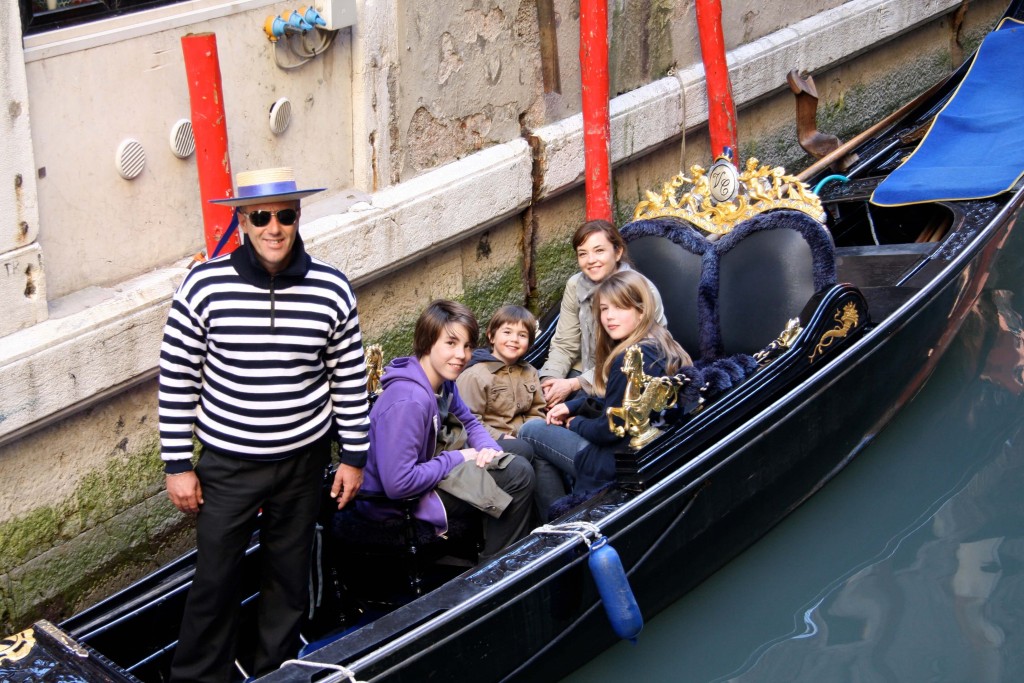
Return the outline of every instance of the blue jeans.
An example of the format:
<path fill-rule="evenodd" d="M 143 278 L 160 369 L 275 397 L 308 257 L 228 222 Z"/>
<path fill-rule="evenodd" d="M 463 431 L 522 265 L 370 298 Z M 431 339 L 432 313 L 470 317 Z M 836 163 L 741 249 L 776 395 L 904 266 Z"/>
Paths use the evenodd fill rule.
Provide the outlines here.
<path fill-rule="evenodd" d="M 575 477 L 575 468 L 574 463 L 576 455 L 590 444 L 586 439 L 567 428 L 556 425 L 550 425 L 541 419 L 531 419 L 522 425 L 517 434 L 518 438 L 524 440 L 533 447 L 535 455 L 549 462 L 570 477 Z"/>

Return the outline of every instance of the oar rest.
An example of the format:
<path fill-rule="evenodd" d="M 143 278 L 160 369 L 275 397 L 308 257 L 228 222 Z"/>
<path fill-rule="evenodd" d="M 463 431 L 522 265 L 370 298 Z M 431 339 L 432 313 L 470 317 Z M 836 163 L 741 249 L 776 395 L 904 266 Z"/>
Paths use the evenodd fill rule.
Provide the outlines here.
<path fill-rule="evenodd" d="M 834 246 L 826 227 L 802 212 L 779 210 L 753 216 L 713 242 L 684 220 L 670 217 L 633 221 L 622 228 L 633 264 L 659 288 L 672 334 L 693 356 L 707 362 L 738 354 L 753 355 L 777 336 L 791 318 L 797 317 L 814 294 L 836 284 Z"/>

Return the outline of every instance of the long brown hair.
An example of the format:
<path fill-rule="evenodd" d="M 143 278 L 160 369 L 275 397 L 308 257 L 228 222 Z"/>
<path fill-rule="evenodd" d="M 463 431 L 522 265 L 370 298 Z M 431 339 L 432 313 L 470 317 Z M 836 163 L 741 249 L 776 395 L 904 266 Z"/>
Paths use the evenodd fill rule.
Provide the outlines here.
<path fill-rule="evenodd" d="M 594 319 L 600 321 L 600 302 L 605 301 L 619 308 L 638 310 L 641 315 L 638 325 L 630 335 L 618 342 L 612 339 L 602 325 L 596 326 L 596 343 L 594 388 L 599 395 L 603 396 L 612 361 L 631 346 L 647 339 L 654 341 L 661 357 L 665 359 L 665 366 L 667 374 L 674 374 L 681 368 L 693 364 L 689 354 L 676 342 L 667 329 L 657 322 L 654 315 L 654 299 L 646 279 L 635 271 L 627 270 L 614 273 L 598 285 L 593 294 L 592 305 Z"/>

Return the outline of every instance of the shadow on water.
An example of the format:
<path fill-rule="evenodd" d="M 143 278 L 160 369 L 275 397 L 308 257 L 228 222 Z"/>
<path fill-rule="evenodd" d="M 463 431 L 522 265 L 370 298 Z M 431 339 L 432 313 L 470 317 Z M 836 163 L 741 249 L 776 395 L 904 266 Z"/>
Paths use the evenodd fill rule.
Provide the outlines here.
<path fill-rule="evenodd" d="M 636 680 L 653 681 L 967 681 L 976 682 L 1024 680 L 1024 336 L 1020 310 L 1024 310 L 1024 295 L 1003 288 L 985 292 L 926 387 L 838 477 L 759 542 L 648 624 L 637 646 L 621 643 L 565 680 L 575 682 Z"/>

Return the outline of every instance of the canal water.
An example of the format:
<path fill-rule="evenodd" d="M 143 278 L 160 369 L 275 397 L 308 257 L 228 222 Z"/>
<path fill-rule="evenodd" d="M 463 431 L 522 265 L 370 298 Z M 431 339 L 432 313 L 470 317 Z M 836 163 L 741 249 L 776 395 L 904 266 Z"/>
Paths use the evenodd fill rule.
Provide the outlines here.
<path fill-rule="evenodd" d="M 1008 289 L 987 290 L 925 387 L 843 472 L 760 541 L 667 610 L 648 621 L 636 646 L 622 642 L 565 680 L 573 683 L 687 681 L 790 682 L 1024 682 L 1024 338 L 1020 311 L 1024 311 L 1024 287 L 1016 294 Z"/>

